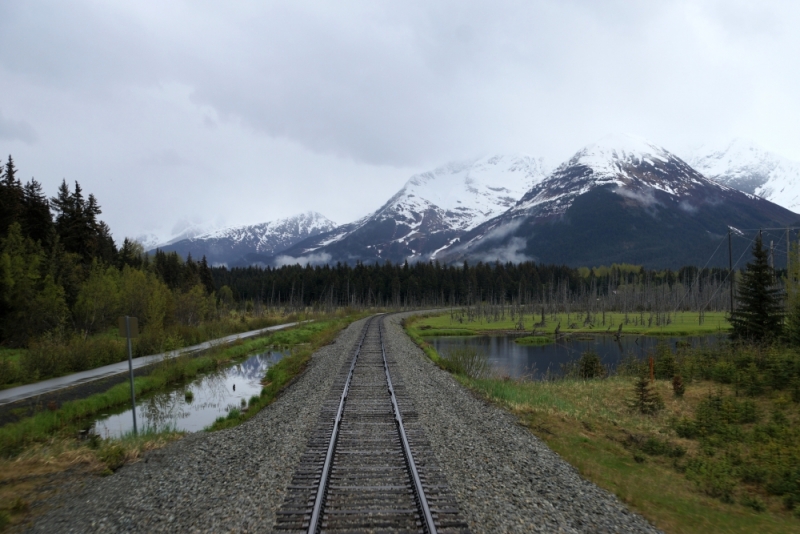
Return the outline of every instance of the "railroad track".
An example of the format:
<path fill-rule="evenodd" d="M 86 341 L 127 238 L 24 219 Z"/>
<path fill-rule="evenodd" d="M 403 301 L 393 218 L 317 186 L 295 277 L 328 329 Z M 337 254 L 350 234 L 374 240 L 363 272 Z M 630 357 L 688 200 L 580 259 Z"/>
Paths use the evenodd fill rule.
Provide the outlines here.
<path fill-rule="evenodd" d="M 275 530 L 294 532 L 468 532 L 467 525 L 460 516 L 457 503 L 436 463 L 400 377 L 390 374 L 395 359 L 384 349 L 383 317 L 374 317 L 367 322 L 353 351 L 353 358 L 343 366 L 322 408 L 319 419 L 287 491 L 284 503 L 277 515 Z"/>

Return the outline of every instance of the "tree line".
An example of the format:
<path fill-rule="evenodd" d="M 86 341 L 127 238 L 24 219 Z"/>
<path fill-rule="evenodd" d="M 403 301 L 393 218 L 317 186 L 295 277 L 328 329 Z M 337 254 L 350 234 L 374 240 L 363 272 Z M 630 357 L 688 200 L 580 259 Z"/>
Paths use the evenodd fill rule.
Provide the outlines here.
<path fill-rule="evenodd" d="M 213 267 L 212 271 L 216 287 L 229 287 L 235 298 L 269 306 L 294 308 L 308 306 L 409 307 L 473 305 L 477 303 L 530 305 L 543 306 L 554 312 L 580 308 L 595 311 L 601 306 L 610 311 L 632 311 L 729 310 L 729 272 L 725 268 L 700 269 L 690 266 L 677 270 L 649 270 L 639 266 L 624 264 L 593 268 L 538 264 L 534 262 L 445 265 L 438 262 L 426 262 L 395 264 L 388 262 L 381 264 L 343 264 L 315 266 L 290 265 L 277 268 L 253 266 L 240 268 Z"/>

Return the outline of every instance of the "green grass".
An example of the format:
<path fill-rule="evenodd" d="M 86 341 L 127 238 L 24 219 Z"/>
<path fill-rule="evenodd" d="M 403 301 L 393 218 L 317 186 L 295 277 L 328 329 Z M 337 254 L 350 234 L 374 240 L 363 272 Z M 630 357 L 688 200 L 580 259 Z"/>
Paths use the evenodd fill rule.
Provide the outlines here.
<path fill-rule="evenodd" d="M 232 361 L 238 360 L 276 345 L 283 346 L 296 346 L 326 336 L 331 328 L 340 328 L 343 318 L 305 324 L 224 347 L 194 358 L 184 355 L 177 358 L 165 360 L 149 374 L 135 379 L 134 384 L 137 398 L 148 392 L 155 391 L 215 369 Z M 18 453 L 30 444 L 48 440 L 56 433 L 68 434 L 77 430 L 75 425 L 109 408 L 130 403 L 130 387 L 128 383 L 121 383 L 104 392 L 79 400 L 66 402 L 56 411 L 45 410 L 25 419 L 0 427 L 0 456 L 8 457 Z M 309 348 L 302 348 L 296 352 L 305 355 Z M 287 363 L 277 367 L 283 368 L 291 364 Z"/>
<path fill-rule="evenodd" d="M 728 331 L 730 327 L 724 312 L 705 312 L 702 325 L 696 312 L 679 312 L 670 314 L 670 324 L 657 326 L 655 316 L 651 319 L 649 312 L 627 314 L 628 322 L 625 322 L 625 313 L 605 312 L 605 323 L 602 313 L 591 314 L 590 323 L 585 324 L 586 313 L 558 314 L 554 317 L 550 315 L 545 316 L 546 322 L 545 326 L 533 326 L 541 321 L 541 314 L 526 314 L 523 321 L 524 331 L 531 332 L 535 329 L 538 335 L 548 334 L 552 335 L 559 324 L 561 333 L 616 333 L 621 322 L 623 325 L 622 334 L 684 336 L 711 334 Z M 422 318 L 414 323 L 414 327 L 421 335 L 448 335 L 429 333 L 443 331 L 458 331 L 460 335 L 490 333 L 497 331 L 517 331 L 519 318 L 512 319 L 507 311 L 505 317 L 497 320 L 480 318 L 469 322 L 461 309 L 454 309 L 452 314 L 448 312 L 439 315 Z"/>

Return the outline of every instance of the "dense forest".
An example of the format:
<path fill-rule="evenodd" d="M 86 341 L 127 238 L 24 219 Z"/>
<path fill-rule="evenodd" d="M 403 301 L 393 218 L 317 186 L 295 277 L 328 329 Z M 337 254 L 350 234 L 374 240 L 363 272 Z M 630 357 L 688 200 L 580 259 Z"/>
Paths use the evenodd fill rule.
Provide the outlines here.
<path fill-rule="evenodd" d="M 127 239 L 117 249 L 108 226 L 99 217 L 102 212 L 98 201 L 91 193 L 86 197 L 78 181 L 72 187 L 64 180 L 53 197 L 47 197 L 40 183 L 33 178 L 23 185 L 11 155 L 0 171 L 0 346 L 23 347 L 44 336 L 55 337 L 65 341 L 75 335 L 85 337 L 109 329 L 119 315 L 138 316 L 154 347 L 158 347 L 168 334 L 170 325 L 196 325 L 219 312 L 210 269 L 205 260 L 182 259 L 176 254 L 157 253 L 153 258 L 144 254 L 141 245 Z"/>

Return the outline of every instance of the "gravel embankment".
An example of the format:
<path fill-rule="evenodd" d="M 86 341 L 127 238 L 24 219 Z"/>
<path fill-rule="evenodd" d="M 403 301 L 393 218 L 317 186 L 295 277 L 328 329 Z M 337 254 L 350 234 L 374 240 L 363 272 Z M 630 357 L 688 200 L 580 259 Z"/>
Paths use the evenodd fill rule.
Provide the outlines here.
<path fill-rule="evenodd" d="M 36 521 L 33 532 L 257 532 L 269 532 L 318 414 L 335 376 L 351 352 L 364 323 L 359 320 L 343 332 L 334 344 L 317 351 L 307 371 L 274 403 L 244 425 L 226 431 L 195 434 L 145 456 L 143 461 L 125 467 L 109 478 L 96 478 L 72 496 L 61 496 L 55 507 Z M 473 532 L 657 532 L 643 518 L 627 510 L 613 495 L 580 478 L 579 473 L 517 422 L 513 416 L 473 396 L 437 367 L 407 338 L 399 323 L 402 315 L 388 318 L 386 341 L 398 362 L 391 372 L 401 374 L 438 461 L 459 501 L 459 505 Z"/>
<path fill-rule="evenodd" d="M 51 510 L 36 520 L 32 532 L 268 532 L 272 530 L 276 510 L 282 505 L 285 490 L 318 417 L 322 403 L 338 371 L 352 351 L 363 325 L 364 320 L 351 324 L 334 343 L 315 353 L 307 370 L 271 405 L 245 424 L 225 431 L 193 434 L 160 450 L 147 453 L 142 461 L 125 467 L 110 477 L 93 479 L 73 495 L 61 495 Z"/>
<path fill-rule="evenodd" d="M 402 330 L 400 320 L 408 314 L 391 316 L 387 321 L 387 350 L 395 355 L 397 366 L 391 372 L 400 372 L 440 466 L 457 498 L 461 509 L 473 532 L 659 532 L 642 517 L 630 511 L 612 494 L 581 478 L 577 471 L 528 430 L 518 424 L 515 416 L 476 397 L 457 383 L 450 375 L 433 364 Z"/>

